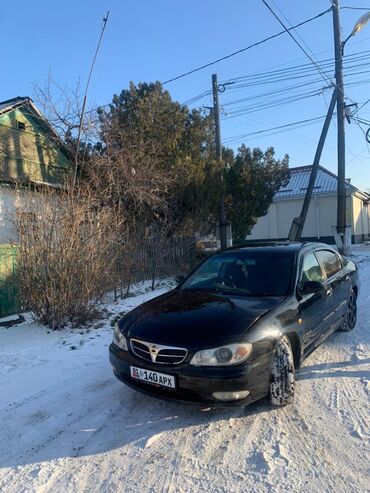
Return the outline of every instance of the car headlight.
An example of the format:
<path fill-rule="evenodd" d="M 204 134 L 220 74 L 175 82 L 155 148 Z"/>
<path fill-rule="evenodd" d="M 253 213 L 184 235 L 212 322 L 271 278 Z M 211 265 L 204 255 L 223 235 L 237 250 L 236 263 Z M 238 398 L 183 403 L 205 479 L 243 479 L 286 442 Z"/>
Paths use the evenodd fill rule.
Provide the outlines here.
<path fill-rule="evenodd" d="M 121 331 L 118 325 L 118 323 L 117 322 L 114 326 L 113 335 L 113 343 L 121 349 L 126 351 L 128 350 L 126 338 L 125 337 Z"/>
<path fill-rule="evenodd" d="M 245 342 L 247 343 L 232 344 L 212 349 L 203 350 L 196 353 L 190 362 L 191 365 L 196 366 L 228 366 L 238 364 L 243 362 L 248 358 L 252 351 L 252 344 Z"/>

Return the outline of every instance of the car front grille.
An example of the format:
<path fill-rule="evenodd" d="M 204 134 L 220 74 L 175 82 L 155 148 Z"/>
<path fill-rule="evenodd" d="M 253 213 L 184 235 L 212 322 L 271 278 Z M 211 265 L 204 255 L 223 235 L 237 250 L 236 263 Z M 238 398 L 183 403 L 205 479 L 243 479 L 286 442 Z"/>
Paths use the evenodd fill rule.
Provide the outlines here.
<path fill-rule="evenodd" d="M 131 339 L 130 342 L 131 348 L 134 354 L 139 357 L 145 360 L 153 363 L 162 364 L 174 365 L 182 363 L 185 359 L 187 355 L 187 349 L 169 346 L 165 346 L 157 344 L 147 342 L 135 339 Z"/>

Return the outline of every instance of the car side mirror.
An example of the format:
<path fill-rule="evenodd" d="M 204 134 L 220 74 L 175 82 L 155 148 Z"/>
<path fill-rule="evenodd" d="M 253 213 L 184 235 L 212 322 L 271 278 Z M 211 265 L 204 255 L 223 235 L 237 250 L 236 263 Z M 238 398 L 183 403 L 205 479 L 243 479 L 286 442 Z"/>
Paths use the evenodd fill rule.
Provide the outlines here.
<path fill-rule="evenodd" d="M 178 284 L 180 284 L 185 278 L 185 276 L 183 275 L 177 275 L 175 278 L 175 282 Z"/>
<path fill-rule="evenodd" d="M 323 289 L 323 285 L 321 282 L 317 281 L 306 281 L 300 289 L 300 294 L 306 295 L 311 294 L 315 294 L 320 293 Z"/>

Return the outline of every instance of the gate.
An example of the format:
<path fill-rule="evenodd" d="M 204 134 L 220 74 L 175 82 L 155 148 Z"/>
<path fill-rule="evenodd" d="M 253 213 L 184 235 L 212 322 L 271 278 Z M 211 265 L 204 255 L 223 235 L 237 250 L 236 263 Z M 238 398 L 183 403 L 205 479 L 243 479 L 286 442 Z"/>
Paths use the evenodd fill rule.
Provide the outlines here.
<path fill-rule="evenodd" d="M 4 317 L 19 312 L 21 307 L 16 281 L 16 266 L 17 246 L 5 244 L 0 244 L 0 317 Z"/>

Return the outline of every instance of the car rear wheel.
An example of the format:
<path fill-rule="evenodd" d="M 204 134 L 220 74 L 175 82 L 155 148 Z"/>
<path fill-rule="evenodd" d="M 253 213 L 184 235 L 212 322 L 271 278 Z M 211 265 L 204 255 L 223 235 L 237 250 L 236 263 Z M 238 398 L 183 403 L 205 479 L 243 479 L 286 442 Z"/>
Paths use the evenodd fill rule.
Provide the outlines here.
<path fill-rule="evenodd" d="M 351 288 L 348 299 L 347 306 L 347 310 L 344 321 L 341 327 L 340 328 L 341 331 L 349 331 L 353 330 L 356 324 L 357 320 L 357 298 L 356 294 L 352 288 Z"/>
<path fill-rule="evenodd" d="M 269 392 L 269 399 L 272 405 L 279 406 L 285 406 L 293 403 L 294 397 L 294 389 L 295 377 L 293 352 L 289 341 L 287 337 L 283 337 L 279 341 L 276 346 L 271 368 Z"/>

